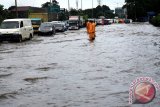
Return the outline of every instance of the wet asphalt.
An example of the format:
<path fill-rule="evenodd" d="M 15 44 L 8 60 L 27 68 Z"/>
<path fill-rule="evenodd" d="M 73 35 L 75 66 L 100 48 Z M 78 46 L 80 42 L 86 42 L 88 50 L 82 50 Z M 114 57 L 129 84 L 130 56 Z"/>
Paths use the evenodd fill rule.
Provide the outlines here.
<path fill-rule="evenodd" d="M 0 107 L 114 107 L 120 106 L 122 107 L 127 106 L 160 107 L 160 95 L 158 90 L 155 98 L 151 103 L 143 105 L 128 105 L 129 93 L 129 88 L 132 81 L 138 77 L 151 77 L 160 84 L 160 28 L 157 28 L 147 23 L 134 23 L 132 24 L 115 24 L 103 26 L 97 26 L 96 31 L 96 38 L 94 42 L 89 42 L 85 27 L 79 30 L 73 30 L 64 32 L 60 32 L 53 36 L 39 36 L 35 35 L 31 41 L 25 41 L 21 43 L 4 42 L 0 44 Z"/>

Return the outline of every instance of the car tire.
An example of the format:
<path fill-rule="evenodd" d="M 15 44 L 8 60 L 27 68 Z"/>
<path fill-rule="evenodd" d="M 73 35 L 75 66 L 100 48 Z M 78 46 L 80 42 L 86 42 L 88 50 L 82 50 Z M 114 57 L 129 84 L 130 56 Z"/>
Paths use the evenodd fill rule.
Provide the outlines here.
<path fill-rule="evenodd" d="M 28 39 L 31 40 L 32 39 L 32 35 L 31 33 Z"/>
<path fill-rule="evenodd" d="M 19 36 L 18 40 L 16 41 L 20 43 L 22 42 L 22 36 Z"/>
<path fill-rule="evenodd" d="M 38 32 L 38 36 L 41 36 L 40 32 L 39 34 Z"/>
<path fill-rule="evenodd" d="M 56 33 L 55 29 L 54 31 L 53 29 L 53 35 L 57 34 Z"/>

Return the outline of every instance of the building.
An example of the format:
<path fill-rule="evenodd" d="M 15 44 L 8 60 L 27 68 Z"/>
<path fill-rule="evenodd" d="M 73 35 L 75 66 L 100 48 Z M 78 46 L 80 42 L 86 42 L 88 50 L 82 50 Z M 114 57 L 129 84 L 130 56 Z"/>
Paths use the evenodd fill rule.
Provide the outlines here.
<path fill-rule="evenodd" d="M 57 4 L 59 4 L 56 0 L 52 0 L 52 2 L 50 6 L 48 8 L 48 20 L 51 21 L 55 21 L 59 20 L 60 6 Z"/>
<path fill-rule="evenodd" d="M 17 7 L 18 17 L 19 18 L 28 18 L 31 12 L 32 13 L 47 13 L 47 10 L 43 8 L 34 7 L 28 6 L 19 6 L 21 7 Z M 11 7 L 9 10 L 13 15 L 14 13 L 16 17 L 16 10 L 15 6 Z"/>

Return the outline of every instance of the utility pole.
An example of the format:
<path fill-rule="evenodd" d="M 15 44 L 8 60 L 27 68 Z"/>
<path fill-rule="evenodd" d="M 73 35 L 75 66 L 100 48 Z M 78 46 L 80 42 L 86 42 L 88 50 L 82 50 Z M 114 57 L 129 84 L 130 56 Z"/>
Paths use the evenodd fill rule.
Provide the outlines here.
<path fill-rule="evenodd" d="M 101 6 L 101 0 L 97 0 L 99 6 Z"/>
<path fill-rule="evenodd" d="M 136 6 L 136 1 L 134 1 L 135 9 L 135 21 L 137 21 L 137 17 Z"/>
<path fill-rule="evenodd" d="M 68 0 L 68 11 L 70 11 L 70 1 Z"/>
<path fill-rule="evenodd" d="M 82 9 L 82 0 L 81 1 L 81 11 Z"/>
<path fill-rule="evenodd" d="M 92 19 L 93 17 L 93 0 L 92 1 Z"/>
<path fill-rule="evenodd" d="M 16 12 L 16 18 L 18 18 L 18 13 L 17 4 L 17 0 L 15 0 L 15 4 Z"/>
<path fill-rule="evenodd" d="M 68 18 L 70 15 L 70 1 L 68 0 Z"/>
<path fill-rule="evenodd" d="M 78 11 L 78 0 L 76 0 L 76 8 Z"/>

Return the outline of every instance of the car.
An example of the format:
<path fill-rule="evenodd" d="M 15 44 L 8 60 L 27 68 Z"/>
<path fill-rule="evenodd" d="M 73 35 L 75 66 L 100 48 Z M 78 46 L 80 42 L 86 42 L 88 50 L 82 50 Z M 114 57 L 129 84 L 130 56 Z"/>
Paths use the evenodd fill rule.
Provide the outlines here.
<path fill-rule="evenodd" d="M 130 19 L 125 19 L 124 21 L 126 24 L 131 23 L 132 23 L 132 20 Z"/>
<path fill-rule="evenodd" d="M 22 40 L 30 39 L 28 40 L 32 39 L 33 35 L 33 28 L 31 23 L 31 19 L 25 19 L 21 18 L 23 19 L 8 19 L 4 20 L 1 24 L 0 31 L 0 41 L 13 41 L 22 42 Z"/>
<path fill-rule="evenodd" d="M 67 23 L 63 22 L 60 22 L 63 24 L 65 32 L 66 30 L 67 32 L 68 26 L 67 28 Z"/>
<path fill-rule="evenodd" d="M 64 23 L 60 22 L 58 23 L 53 23 L 54 27 L 55 25 L 55 29 L 56 31 L 60 31 L 64 32 L 65 31 L 65 27 Z"/>
<path fill-rule="evenodd" d="M 64 21 L 64 22 L 68 30 L 69 25 L 69 21 L 68 20 Z"/>
<path fill-rule="evenodd" d="M 56 31 L 54 24 L 50 22 L 45 22 L 41 24 L 38 31 L 38 35 L 47 35 L 45 34 L 55 35 Z"/>

